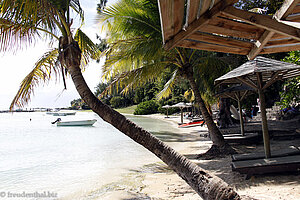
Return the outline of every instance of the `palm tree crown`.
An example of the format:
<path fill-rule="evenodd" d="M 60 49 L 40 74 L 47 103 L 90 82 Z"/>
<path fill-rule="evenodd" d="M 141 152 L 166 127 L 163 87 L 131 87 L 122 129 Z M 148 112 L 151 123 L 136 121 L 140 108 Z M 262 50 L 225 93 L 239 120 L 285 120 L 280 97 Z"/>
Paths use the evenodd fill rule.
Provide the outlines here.
<path fill-rule="evenodd" d="M 162 47 L 162 43 L 160 25 L 158 6 L 156 0 L 121 0 L 112 6 L 105 9 L 98 16 L 103 23 L 103 27 L 107 29 L 111 36 L 108 40 L 110 45 L 106 53 L 107 59 L 104 68 L 104 78 L 114 78 L 114 79 L 106 92 L 113 87 L 121 87 L 124 93 L 134 87 L 153 79 L 160 77 L 160 75 L 167 67 L 173 69 L 173 74 L 170 80 L 165 84 L 165 88 L 158 95 L 159 98 L 166 97 L 170 94 L 176 78 L 180 76 L 186 78 L 189 82 L 195 94 L 196 103 L 200 105 L 201 112 L 208 126 L 215 147 L 221 151 L 213 150 L 216 154 L 220 154 L 220 151 L 225 154 L 235 152 L 225 142 L 223 137 L 214 123 L 212 118 L 209 113 L 202 98 L 198 85 L 197 86 L 196 81 L 208 84 L 211 74 L 204 76 L 200 74 L 208 71 L 223 72 L 225 64 L 216 58 L 214 53 L 181 48 L 175 48 L 169 51 L 165 51 Z M 198 75 L 198 78 L 194 78 Z"/>
<path fill-rule="evenodd" d="M 78 0 L 65 0 L 61 1 L 47 0 L 28 1 L 26 0 L 2 0 L 0 3 L 0 39 L 0 51 L 15 50 L 25 45 L 27 46 L 33 44 L 35 38 L 48 39 L 50 44 L 57 44 L 57 47 L 53 47 L 40 58 L 36 63 L 32 71 L 24 78 L 18 91 L 10 106 L 11 111 L 16 104 L 20 107 L 24 106 L 29 101 L 34 89 L 40 84 L 49 82 L 53 77 L 62 76 L 64 81 L 65 76 L 67 73 L 67 69 L 62 56 L 62 52 L 66 45 L 74 39 L 77 41 L 82 52 L 80 60 L 81 60 L 81 67 L 85 67 L 91 58 L 95 59 L 100 56 L 100 52 L 94 43 L 78 28 L 76 30 L 74 35 L 71 27 L 74 21 L 70 16 L 70 10 L 79 15 L 80 25 L 83 21 L 83 11 Z"/>

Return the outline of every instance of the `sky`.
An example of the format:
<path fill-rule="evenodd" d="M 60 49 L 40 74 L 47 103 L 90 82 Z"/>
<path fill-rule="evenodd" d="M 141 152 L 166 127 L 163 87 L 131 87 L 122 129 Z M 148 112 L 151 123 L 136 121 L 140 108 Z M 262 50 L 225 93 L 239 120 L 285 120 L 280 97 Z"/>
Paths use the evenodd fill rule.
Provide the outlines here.
<path fill-rule="evenodd" d="M 31 46 L 18 51 L 14 53 L 10 52 L 2 53 L 0 55 L 0 65 L 1 69 L 0 78 L 0 110 L 6 110 L 9 108 L 10 104 L 18 90 L 21 82 L 25 77 L 33 68 L 36 61 L 49 49 L 48 42 L 44 41 L 36 41 L 34 45 Z M 69 107 L 72 100 L 80 98 L 79 94 L 78 94 L 70 77 L 67 78 L 67 90 L 63 90 L 63 82 L 58 80 L 57 81 L 53 80 L 47 85 L 40 84 L 35 90 L 30 102 L 23 108 L 52 108 Z M 95 43 L 96 41 L 96 34 L 101 35 L 100 25 L 96 21 L 96 7 L 99 0 L 82 0 L 80 2 L 84 11 L 85 23 L 82 29 Z M 83 73 L 87 83 L 92 91 L 96 91 L 94 89 L 101 80 L 101 63 L 91 62 Z M 109 1 L 110 4 L 113 1 Z"/>

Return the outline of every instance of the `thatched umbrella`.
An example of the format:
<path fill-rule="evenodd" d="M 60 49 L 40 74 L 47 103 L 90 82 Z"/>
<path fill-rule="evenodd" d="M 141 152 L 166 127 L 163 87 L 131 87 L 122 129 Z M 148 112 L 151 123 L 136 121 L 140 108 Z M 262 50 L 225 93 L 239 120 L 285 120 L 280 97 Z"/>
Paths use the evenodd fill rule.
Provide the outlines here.
<path fill-rule="evenodd" d="M 164 108 L 165 108 L 167 112 L 167 117 L 165 118 L 169 118 L 168 115 L 168 109 L 173 106 L 168 105 L 165 105 L 161 107 Z"/>
<path fill-rule="evenodd" d="M 190 106 L 183 102 L 179 102 L 181 103 L 178 103 L 172 106 L 172 107 L 176 107 L 180 108 L 181 112 L 181 124 L 183 124 L 183 108 L 190 107 Z"/>
<path fill-rule="evenodd" d="M 250 87 L 246 85 L 236 85 L 229 88 L 224 89 L 220 91 L 215 95 L 222 98 L 230 98 L 235 100 L 238 102 L 239 114 L 240 123 L 241 129 L 241 135 L 244 136 L 244 124 L 242 114 L 241 104 L 240 102 L 248 95 L 252 93 L 253 93 L 253 89 Z"/>
<path fill-rule="evenodd" d="M 275 81 L 300 76 L 300 66 L 295 64 L 288 63 L 262 57 L 258 57 L 253 60 L 247 62 L 235 69 L 222 76 L 215 80 L 215 84 L 230 84 L 243 83 L 249 86 L 255 90 L 259 94 L 261 115 L 262 119 L 262 123 L 263 135 L 265 154 L 266 158 L 271 157 L 270 145 L 267 122 L 266 113 L 265 99 L 264 90 L 274 83 Z"/>

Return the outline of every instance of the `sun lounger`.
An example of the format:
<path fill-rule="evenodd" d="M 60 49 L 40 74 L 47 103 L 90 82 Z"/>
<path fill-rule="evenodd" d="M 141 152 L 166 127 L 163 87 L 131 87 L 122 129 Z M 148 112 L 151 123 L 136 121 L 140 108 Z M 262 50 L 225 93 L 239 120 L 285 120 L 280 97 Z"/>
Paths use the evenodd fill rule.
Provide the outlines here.
<path fill-rule="evenodd" d="M 300 155 L 295 155 L 293 156 L 288 156 L 280 157 L 265 159 L 247 160 L 241 161 L 236 161 L 231 163 L 232 169 L 232 171 L 236 171 L 243 174 L 247 174 L 246 180 L 247 179 L 254 175 L 271 173 L 286 172 L 300 172 Z"/>
<path fill-rule="evenodd" d="M 258 139 L 258 133 L 245 133 L 245 135 L 243 136 L 240 134 L 232 134 L 222 135 L 224 136 L 224 140 L 229 143 L 247 144 L 251 143 L 255 143 Z"/>
<path fill-rule="evenodd" d="M 231 156 L 233 162 L 238 161 L 248 160 L 261 159 L 265 158 L 265 153 L 263 152 L 258 152 L 258 153 L 240 154 L 235 154 Z M 294 155 L 300 155 L 300 151 L 297 147 L 293 146 L 291 146 L 287 149 L 283 149 L 278 151 L 273 151 L 271 152 L 271 156 L 272 158 L 277 157 L 289 156 Z"/>

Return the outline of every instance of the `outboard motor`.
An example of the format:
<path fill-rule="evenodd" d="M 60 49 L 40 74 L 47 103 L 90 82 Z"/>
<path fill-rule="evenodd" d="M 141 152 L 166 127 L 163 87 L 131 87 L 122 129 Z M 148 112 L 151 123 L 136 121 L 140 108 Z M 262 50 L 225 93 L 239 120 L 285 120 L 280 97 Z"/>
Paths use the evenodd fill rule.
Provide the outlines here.
<path fill-rule="evenodd" d="M 57 122 L 61 121 L 61 118 L 56 118 L 58 119 L 53 122 L 50 123 L 55 124 Z"/>

